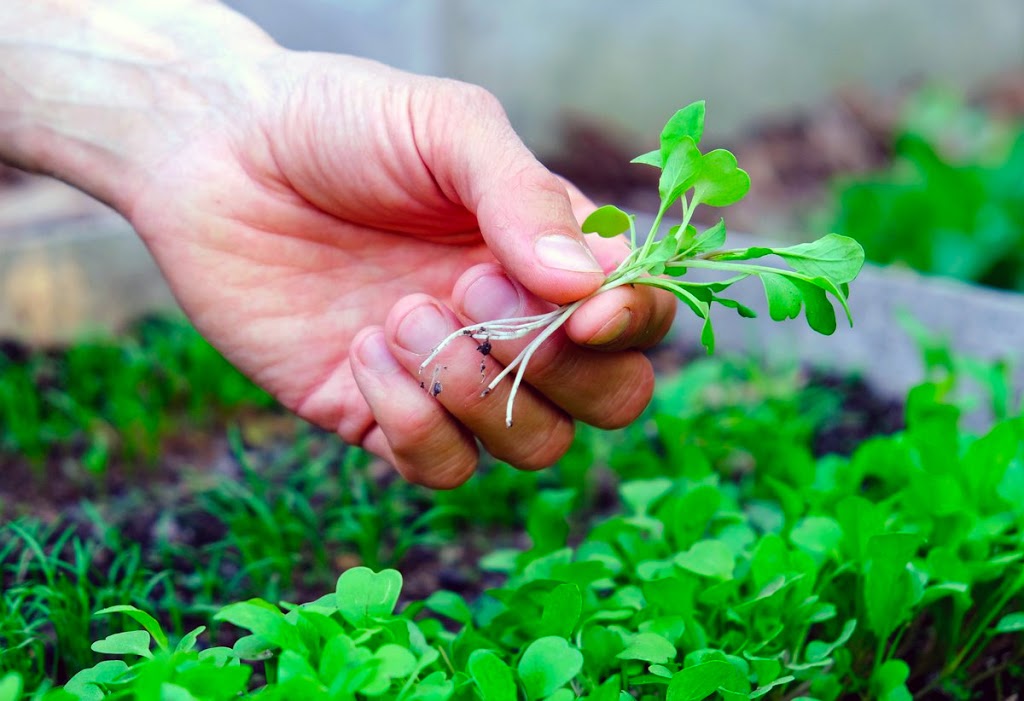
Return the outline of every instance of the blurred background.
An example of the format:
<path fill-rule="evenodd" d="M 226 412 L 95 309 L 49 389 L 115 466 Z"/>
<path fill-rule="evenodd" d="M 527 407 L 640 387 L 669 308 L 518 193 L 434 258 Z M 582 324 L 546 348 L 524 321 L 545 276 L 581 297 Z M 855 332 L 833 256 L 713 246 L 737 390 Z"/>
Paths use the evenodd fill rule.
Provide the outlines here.
<path fill-rule="evenodd" d="M 657 0 L 638 4 L 596 0 L 483 3 L 464 0 L 294 0 L 234 0 L 230 2 L 291 49 L 348 52 L 419 73 L 448 76 L 484 85 L 501 99 L 517 131 L 547 165 L 575 181 L 599 203 L 611 202 L 636 211 L 653 211 L 657 204 L 653 170 L 628 164 L 629 158 L 651 148 L 666 117 L 691 100 L 708 100 L 707 143 L 732 148 L 754 180 L 749 198 L 729 212 L 730 228 L 778 238 L 804 238 L 832 229 L 861 238 L 872 259 L 1004 287 L 1024 288 L 1024 148 L 1020 139 L 1024 100 L 1024 4 L 1017 0 L 832 0 L 725 0 L 697 3 Z M 57 183 L 0 169 L 0 335 L 42 343 L 65 341 L 88 329 L 114 329 L 143 312 L 173 304 L 146 255 L 125 224 L 96 203 Z"/>

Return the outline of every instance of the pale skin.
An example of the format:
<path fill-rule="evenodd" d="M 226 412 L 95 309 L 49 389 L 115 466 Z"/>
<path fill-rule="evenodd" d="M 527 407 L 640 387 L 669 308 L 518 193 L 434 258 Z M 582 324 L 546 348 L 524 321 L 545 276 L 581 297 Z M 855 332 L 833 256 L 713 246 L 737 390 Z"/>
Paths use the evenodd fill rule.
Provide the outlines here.
<path fill-rule="evenodd" d="M 590 299 L 534 357 L 515 404 L 515 424 L 507 429 L 504 418 L 509 381 L 484 398 L 479 389 L 529 340 L 495 343 L 486 359 L 468 337 L 442 353 L 440 374 L 420 374 L 418 367 L 435 344 L 463 324 L 542 312 L 593 293 L 627 251 L 624 241 L 582 235 L 578 223 L 595 205 L 540 164 L 515 134 L 497 100 L 481 88 L 449 80 L 416 76 L 352 56 L 287 52 L 244 18 L 212 1 L 161 1 L 6 0 L 0 4 L 0 159 L 27 170 L 54 175 L 111 205 L 135 226 L 192 322 L 225 356 L 295 413 L 390 462 L 410 481 L 442 489 L 458 485 L 471 475 L 478 461 L 477 439 L 492 454 L 526 470 L 553 464 L 570 447 L 575 419 L 608 429 L 631 423 L 650 401 L 654 372 L 640 351 L 662 339 L 675 315 L 672 295 L 643 286 L 616 289 Z"/>

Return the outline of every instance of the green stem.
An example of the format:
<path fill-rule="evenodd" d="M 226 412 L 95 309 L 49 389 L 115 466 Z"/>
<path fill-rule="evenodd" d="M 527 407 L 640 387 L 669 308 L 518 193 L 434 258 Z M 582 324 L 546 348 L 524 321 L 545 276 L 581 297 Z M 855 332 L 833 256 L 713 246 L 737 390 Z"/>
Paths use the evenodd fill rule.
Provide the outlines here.
<path fill-rule="evenodd" d="M 661 222 L 667 210 L 663 205 L 659 210 L 653 222 L 647 237 L 643 245 L 637 258 L 642 261 L 648 255 L 660 227 Z"/>
<path fill-rule="evenodd" d="M 798 279 L 808 282 L 813 282 L 811 277 L 789 270 L 754 264 L 734 263 L 722 261 L 716 261 L 690 259 L 679 261 L 673 261 L 670 266 L 675 267 L 743 272 L 754 273 L 773 273 Z"/>
<path fill-rule="evenodd" d="M 1004 610 L 1009 601 L 1024 585 L 1024 568 L 1009 587 L 1001 594 L 994 605 L 990 607 L 980 622 L 972 632 L 971 636 L 951 664 L 946 667 L 941 676 L 946 677 L 954 673 L 970 654 L 970 661 L 976 656 L 977 652 L 972 652 L 980 637 L 988 632 L 990 626 L 995 617 Z"/>

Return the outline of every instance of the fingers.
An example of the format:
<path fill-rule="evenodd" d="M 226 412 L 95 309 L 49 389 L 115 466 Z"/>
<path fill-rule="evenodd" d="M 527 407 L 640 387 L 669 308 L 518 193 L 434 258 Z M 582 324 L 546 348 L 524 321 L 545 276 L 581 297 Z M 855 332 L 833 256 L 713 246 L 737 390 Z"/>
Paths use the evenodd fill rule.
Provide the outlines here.
<path fill-rule="evenodd" d="M 645 285 L 626 285 L 605 292 L 584 303 L 569 320 L 566 325 L 566 333 L 574 342 L 605 351 L 617 351 L 627 349 L 646 349 L 652 347 L 662 340 L 667 333 L 675 317 L 676 299 L 671 293 Z"/>
<path fill-rule="evenodd" d="M 402 475 L 411 482 L 434 488 L 452 488 L 464 482 L 475 470 L 478 454 L 472 435 L 446 412 L 438 410 L 438 403 L 419 387 L 419 383 L 395 358 L 388 346 L 382 328 L 372 327 L 363 330 L 354 340 L 351 349 L 351 362 L 355 379 L 376 419 L 377 427 L 370 429 L 363 441 L 363 446 L 391 462 Z"/>
<path fill-rule="evenodd" d="M 572 416 L 587 423 L 604 428 L 621 427 L 633 421 L 648 404 L 653 388 L 653 371 L 647 359 L 639 352 L 603 353 L 576 345 L 560 330 L 546 340 L 533 355 L 526 370 L 525 379 L 530 386 Z M 495 264 L 475 266 L 459 280 L 453 292 L 453 304 L 467 325 L 495 319 L 540 314 L 550 310 L 550 306 L 515 283 Z M 633 304 L 638 311 L 622 326 L 618 320 L 623 312 L 631 314 L 628 306 L 609 316 L 607 323 L 613 327 L 614 338 L 598 340 L 608 346 L 626 347 L 637 341 L 648 341 L 654 334 L 640 325 L 657 319 L 660 324 L 664 311 L 651 301 L 629 290 L 589 313 L 587 323 L 592 325 L 601 320 L 598 314 L 615 308 L 616 304 Z M 510 341 L 494 341 L 489 352 L 501 363 L 508 363 L 529 343 L 531 337 Z"/>
<path fill-rule="evenodd" d="M 490 393 L 484 392 L 489 382 L 503 367 L 477 349 L 480 343 L 468 337 L 458 337 L 422 375 L 426 391 L 433 395 L 440 405 L 477 436 L 491 454 L 522 469 L 537 469 L 551 465 L 568 449 L 573 439 L 574 429 L 571 419 L 530 387 L 521 387 L 516 398 L 513 426 L 509 427 L 505 421 L 507 400 L 511 389 L 511 382 L 503 382 Z M 462 326 L 453 313 L 425 295 L 413 295 L 400 301 L 389 316 L 385 326 L 389 344 L 396 357 L 410 373 L 416 374 L 428 354 L 446 337 Z"/>
<path fill-rule="evenodd" d="M 537 469 L 554 463 L 570 446 L 573 435 L 572 417 L 603 428 L 621 427 L 636 419 L 650 401 L 654 379 L 650 363 L 638 352 L 607 353 L 577 345 L 583 342 L 608 350 L 650 345 L 663 335 L 673 315 L 673 300 L 641 286 L 618 288 L 598 296 L 578 309 L 572 333 L 556 332 L 533 354 L 515 402 L 513 427 L 505 426 L 505 412 L 512 381 L 506 378 L 490 393 L 483 392 L 493 377 L 524 348 L 531 338 L 494 342 L 481 353 L 481 341 L 458 336 L 422 375 L 419 366 L 438 344 L 461 326 L 489 320 L 545 313 L 554 307 L 511 280 L 497 264 L 472 267 L 456 284 L 452 301 L 461 318 L 427 295 L 413 295 L 400 301 L 389 315 L 383 333 L 377 328 L 365 330 L 356 338 L 351 355 L 353 374 L 378 424 L 367 433 L 363 445 L 392 462 L 408 480 L 437 488 L 458 486 L 473 473 L 477 458 L 475 435 L 492 455 L 522 469 Z"/>
<path fill-rule="evenodd" d="M 583 237 L 564 184 L 539 163 L 514 132 L 496 98 L 480 88 L 448 80 L 420 94 L 421 109 L 414 108 L 414 114 L 429 116 L 416 122 L 417 141 L 439 185 L 448 196 L 473 211 L 489 248 L 510 274 L 541 299 L 560 304 L 578 300 L 600 287 L 606 274 Z"/>

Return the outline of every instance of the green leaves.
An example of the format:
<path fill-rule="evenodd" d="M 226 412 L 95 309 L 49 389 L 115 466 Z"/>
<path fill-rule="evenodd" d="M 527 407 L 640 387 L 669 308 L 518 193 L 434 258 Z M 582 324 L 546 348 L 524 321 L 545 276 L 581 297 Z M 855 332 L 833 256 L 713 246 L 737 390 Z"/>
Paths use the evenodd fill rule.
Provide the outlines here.
<path fill-rule="evenodd" d="M 103 640 L 94 642 L 91 647 L 93 651 L 106 654 L 122 655 L 131 654 L 147 658 L 153 658 L 150 650 L 151 636 L 147 631 L 130 631 L 110 635 Z"/>
<path fill-rule="evenodd" d="M 468 664 L 468 671 L 484 701 L 517 701 L 517 691 L 512 671 L 499 656 L 488 650 L 475 650 L 470 657 Z"/>
<path fill-rule="evenodd" d="M 1024 613 L 1019 612 L 1016 612 L 1005 615 L 1000 619 L 995 628 L 995 633 L 1017 633 L 1024 632 Z"/>
<path fill-rule="evenodd" d="M 593 212 L 583 221 L 581 228 L 584 233 L 596 233 L 603 237 L 611 238 L 628 231 L 631 225 L 631 217 L 620 209 L 612 205 L 604 205 Z"/>
<path fill-rule="evenodd" d="M 677 143 L 667 155 L 663 155 L 662 173 L 659 182 L 659 192 L 662 202 L 662 211 L 666 210 L 685 192 L 691 188 L 701 174 L 702 164 L 702 156 L 696 144 L 692 138 L 685 136 Z"/>
<path fill-rule="evenodd" d="M 690 139 L 694 145 L 699 144 L 703 134 L 705 117 L 705 101 L 698 101 L 691 104 L 675 113 L 666 124 L 661 133 L 660 140 L 660 148 L 656 150 L 637 157 L 631 162 L 646 164 L 661 168 L 667 163 L 670 155 L 677 150 L 684 139 Z"/>
<path fill-rule="evenodd" d="M 867 549 L 868 560 L 864 585 L 864 596 L 868 627 L 880 638 L 884 640 L 899 626 L 909 619 L 914 606 L 922 597 L 922 584 L 907 567 L 921 543 L 920 535 L 910 533 L 886 533 L 873 536 L 869 539 Z"/>
<path fill-rule="evenodd" d="M 358 626 L 367 625 L 371 619 L 390 615 L 393 611 L 402 588 L 402 576 L 397 570 L 385 570 L 379 573 L 365 567 L 356 567 L 346 571 L 338 580 L 336 594 L 336 602 L 338 609 L 351 624 Z"/>
<path fill-rule="evenodd" d="M 704 130 L 706 107 L 705 101 L 701 100 L 693 103 L 677 111 L 667 122 L 660 135 L 660 152 L 663 163 L 668 155 L 675 150 L 682 140 L 688 138 L 692 140 L 695 144 L 699 144 Z"/>
<path fill-rule="evenodd" d="M 517 667 L 518 674 L 524 685 L 528 701 L 545 698 L 568 683 L 581 671 L 583 664 L 583 655 L 575 648 L 563 639 L 558 637 L 544 637 L 533 642 L 526 649 Z"/>
<path fill-rule="evenodd" d="M 739 167 L 733 153 L 719 148 L 702 155 L 698 146 L 704 127 L 704 102 L 692 104 L 676 113 L 662 130 L 660 148 L 633 161 L 661 167 L 659 190 L 661 205 L 646 244 L 612 274 L 603 289 L 623 283 L 647 284 L 671 291 L 704 321 L 699 341 L 711 353 L 716 345 L 710 307 L 715 303 L 734 309 L 744 317 L 755 318 L 754 311 L 720 294 L 731 285 L 751 275 L 761 276 L 772 320 L 795 319 L 803 309 L 810 328 L 828 336 L 836 330 L 836 316 L 828 295 L 839 301 L 852 325 L 852 318 L 847 300 L 848 286 L 863 266 L 864 251 L 855 240 L 833 233 L 813 242 L 778 248 L 762 247 L 722 251 L 727 233 L 723 220 L 699 235 L 689 222 L 698 204 L 722 208 L 741 200 L 750 189 L 750 176 Z M 595 222 L 587 222 L 589 230 L 619 233 L 629 224 L 628 216 L 614 208 L 596 212 Z M 683 276 L 690 268 L 719 270 L 732 276 L 717 283 L 688 283 L 666 280 L 663 275 Z M 653 239 L 666 212 L 678 200 L 683 197 L 683 220 L 655 245 Z M 772 255 L 791 267 L 772 269 L 762 265 L 743 263 Z M 684 195 L 692 189 L 689 200 Z"/>
<path fill-rule="evenodd" d="M 702 540 L 694 544 L 688 551 L 678 554 L 675 558 L 675 564 L 684 569 L 707 578 L 727 580 L 732 578 L 735 563 L 733 554 L 727 545 L 717 540 Z"/>
<path fill-rule="evenodd" d="M 641 633 L 634 636 L 629 642 L 624 650 L 617 655 L 617 659 L 628 660 L 638 660 L 654 664 L 664 664 L 676 658 L 676 648 L 662 636 L 652 633 Z"/>
<path fill-rule="evenodd" d="M 823 278 L 840 285 L 852 282 L 856 277 L 864 263 L 864 250 L 854 239 L 832 233 L 812 242 L 781 248 L 771 249 L 773 253 L 787 262 L 794 270 L 814 278 Z"/>
<path fill-rule="evenodd" d="M 117 605 L 102 609 L 94 614 L 95 616 L 106 615 L 114 613 L 124 613 L 141 624 L 146 631 L 151 635 L 153 639 L 160 648 L 164 649 L 168 647 L 168 640 L 166 635 L 157 621 L 149 614 L 133 606 L 127 605 Z"/>
<path fill-rule="evenodd" d="M 702 701 L 720 690 L 731 691 L 745 695 L 749 693 L 749 682 L 737 668 L 728 662 L 719 660 L 712 660 L 685 668 L 673 675 L 667 690 L 666 701 Z"/>
<path fill-rule="evenodd" d="M 748 174 L 738 167 L 736 157 L 730 152 L 723 149 L 715 149 L 702 157 L 699 175 L 693 184 L 694 188 L 693 201 L 715 207 L 724 207 L 736 203 L 746 195 L 750 188 L 750 179 Z"/>

